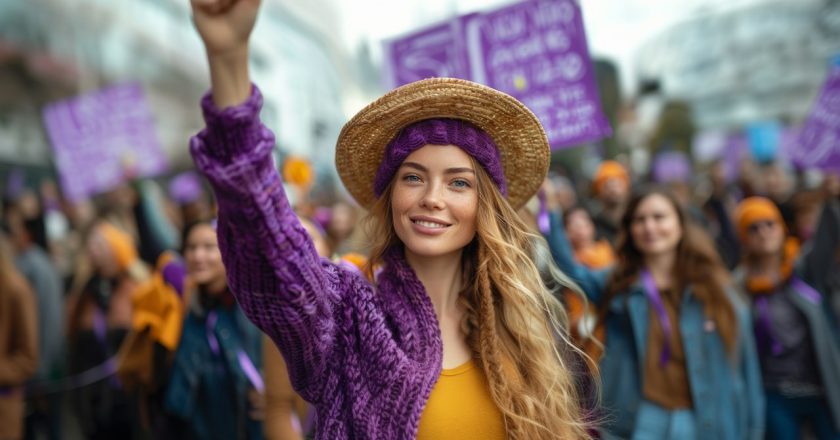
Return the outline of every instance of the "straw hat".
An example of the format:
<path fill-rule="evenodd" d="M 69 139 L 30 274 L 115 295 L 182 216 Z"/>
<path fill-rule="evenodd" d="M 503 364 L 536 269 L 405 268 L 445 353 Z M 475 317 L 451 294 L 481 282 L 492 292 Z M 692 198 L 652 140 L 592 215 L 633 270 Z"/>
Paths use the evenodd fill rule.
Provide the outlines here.
<path fill-rule="evenodd" d="M 385 154 L 385 148 L 402 128 L 418 121 L 435 118 L 448 118 L 465 120 L 482 129 L 491 137 L 500 151 L 507 186 L 509 203 L 517 210 L 536 193 L 546 175 L 549 164 L 549 145 L 545 132 L 535 115 L 515 98 L 491 88 L 465 80 L 449 78 L 431 78 L 407 84 L 386 94 L 360 111 L 343 128 L 336 144 L 336 165 L 339 176 L 350 193 L 362 207 L 369 208 L 375 203 L 374 178 Z"/>

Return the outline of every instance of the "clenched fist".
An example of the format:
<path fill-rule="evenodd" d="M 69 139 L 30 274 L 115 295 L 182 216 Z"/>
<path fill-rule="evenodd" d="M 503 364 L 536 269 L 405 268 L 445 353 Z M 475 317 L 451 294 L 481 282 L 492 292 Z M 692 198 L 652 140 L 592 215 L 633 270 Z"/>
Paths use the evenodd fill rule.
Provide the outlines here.
<path fill-rule="evenodd" d="M 248 39 L 254 26 L 261 0 L 191 0 L 195 25 L 203 41 L 209 55 L 225 55 L 247 48 Z"/>

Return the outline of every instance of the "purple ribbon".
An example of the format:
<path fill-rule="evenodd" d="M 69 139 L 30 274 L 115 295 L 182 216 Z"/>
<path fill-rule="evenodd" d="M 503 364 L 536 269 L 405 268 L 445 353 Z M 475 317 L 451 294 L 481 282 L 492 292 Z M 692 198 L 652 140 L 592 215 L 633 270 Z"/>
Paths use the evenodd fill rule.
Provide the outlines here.
<path fill-rule="evenodd" d="M 107 341 L 107 324 L 105 316 L 102 310 L 97 306 L 95 309 L 93 328 L 94 334 L 96 338 L 101 345 L 105 353 L 109 353 L 109 349 Z M 114 358 L 112 358 L 105 361 L 102 365 L 106 372 L 110 372 L 111 374 L 109 379 L 112 385 L 116 388 L 121 388 L 121 384 L 118 378 L 112 373 L 116 372 L 116 364 Z"/>
<path fill-rule="evenodd" d="M 260 393 L 264 393 L 265 389 L 264 381 L 260 375 L 258 370 L 250 358 L 244 350 L 240 348 L 237 352 L 237 358 L 241 369 L 253 387 Z M 213 354 L 217 356 L 220 354 L 220 348 L 218 340 L 215 335 L 215 327 L 218 320 L 218 317 L 215 311 L 210 311 L 207 317 L 206 328 L 207 340 Z"/>
<path fill-rule="evenodd" d="M 646 269 L 641 271 L 641 277 L 645 290 L 646 296 L 653 306 L 663 331 L 665 339 L 660 357 L 660 366 L 663 367 L 667 364 L 671 356 L 671 350 L 670 345 L 672 336 L 672 329 L 669 317 L 666 310 L 661 296 L 654 279 L 650 272 Z"/>
<path fill-rule="evenodd" d="M 821 294 L 815 289 L 796 276 L 792 276 L 791 282 L 797 293 L 804 298 L 814 304 L 820 304 L 822 300 Z"/>
<path fill-rule="evenodd" d="M 107 326 L 104 314 L 100 308 L 96 306 L 94 317 L 93 328 L 94 334 L 98 342 L 102 345 L 103 349 L 107 350 Z"/>
<path fill-rule="evenodd" d="M 218 356 L 220 352 L 219 344 L 218 340 L 215 335 L 215 328 L 218 318 L 216 312 L 212 311 L 208 315 L 206 321 L 206 334 L 209 345 L 213 354 Z"/>
<path fill-rule="evenodd" d="M 263 380 L 260 375 L 258 370 L 244 350 L 238 349 L 237 355 L 240 366 L 251 384 L 261 395 L 265 390 L 265 386 Z"/>
<path fill-rule="evenodd" d="M 548 211 L 547 206 L 546 196 L 544 190 L 539 190 L 537 194 L 539 203 L 539 211 L 537 217 L 537 222 L 538 228 L 543 235 L 548 235 L 550 232 L 550 220 Z"/>

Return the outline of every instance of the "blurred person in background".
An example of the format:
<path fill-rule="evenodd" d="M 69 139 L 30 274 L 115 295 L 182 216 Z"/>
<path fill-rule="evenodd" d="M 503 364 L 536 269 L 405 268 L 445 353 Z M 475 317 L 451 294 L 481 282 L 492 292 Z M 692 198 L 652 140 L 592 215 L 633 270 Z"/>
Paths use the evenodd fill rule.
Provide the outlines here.
<path fill-rule="evenodd" d="M 92 439 L 132 438 L 138 427 L 138 415 L 136 403 L 123 389 L 114 373 L 114 363 L 120 347 L 131 327 L 132 317 L 132 295 L 138 286 L 148 278 L 148 270 L 139 257 L 132 237 L 107 221 L 97 220 L 89 230 L 84 241 L 88 267 L 80 266 L 74 286 L 68 299 L 68 366 L 70 373 L 75 375 L 92 371 L 102 373 L 104 379 L 73 391 L 74 407 L 84 435 Z"/>
<path fill-rule="evenodd" d="M 111 190 L 96 196 L 98 216 L 106 219 L 112 224 L 129 234 L 137 245 L 138 255 L 147 265 L 154 265 L 159 257 L 164 251 L 177 249 L 178 243 L 178 231 L 168 217 L 166 207 L 166 195 L 156 182 L 148 179 L 137 179 L 127 173 L 125 177 L 126 181 Z"/>
<path fill-rule="evenodd" d="M 132 296 L 132 328 L 121 345 L 117 361 L 117 373 L 121 386 L 137 400 L 142 430 L 153 438 L 171 438 L 178 434 L 164 407 L 164 398 L 174 358 L 181 336 L 185 315 L 185 303 L 189 303 L 189 295 L 185 292 L 186 278 L 186 268 L 182 259 L 175 252 L 167 251 L 161 255 L 150 279 L 138 286 Z"/>
<path fill-rule="evenodd" d="M 600 362 L 604 423 L 602 431 L 603 438 L 674 439 L 761 439 L 764 431 L 764 405 L 759 366 L 752 336 L 751 319 L 747 308 L 738 298 L 709 237 L 689 221 L 683 208 L 673 195 L 661 187 L 647 187 L 634 192 L 621 219 L 616 265 L 607 270 L 592 270 L 576 261 L 558 213 L 552 211 L 549 243 L 553 256 L 562 270 L 572 277 L 598 307 L 600 321 L 606 328 L 604 354 Z"/>
<path fill-rule="evenodd" d="M 730 214 L 733 210 L 737 201 L 734 193 L 736 189 L 734 185 L 727 183 L 724 162 L 716 161 L 710 167 L 708 176 L 709 196 L 702 205 L 702 210 L 705 215 L 705 223 L 709 232 L 715 240 L 716 246 L 728 270 L 733 270 L 740 262 L 740 243 Z"/>
<path fill-rule="evenodd" d="M 25 279 L 15 268 L 5 234 L 0 233 L 0 440 L 18 440 L 24 436 L 25 383 L 35 374 L 38 367 L 38 355 L 39 351 L 38 332 L 37 299 Z"/>
<path fill-rule="evenodd" d="M 630 177 L 626 168 L 617 161 L 604 161 L 597 170 L 592 182 L 592 190 L 598 204 L 594 212 L 594 221 L 597 233 L 597 238 L 607 240 L 611 245 L 615 246 L 620 225 L 620 220 L 625 208 L 630 189 Z"/>
<path fill-rule="evenodd" d="M 792 216 L 787 226 L 789 233 L 798 239 L 800 243 L 804 244 L 808 243 L 813 239 L 819 220 L 824 200 L 824 191 L 818 189 L 816 190 L 803 190 L 797 192 L 791 197 L 789 205 L 792 210 Z"/>
<path fill-rule="evenodd" d="M 260 331 L 243 315 L 227 284 L 226 273 L 218 243 L 215 221 L 206 220 L 187 225 L 183 233 L 183 253 L 187 271 L 188 308 L 164 400 L 165 410 L 178 419 L 181 426 L 179 438 L 198 439 L 263 439 L 263 423 L 265 407 L 264 388 L 259 370 L 262 364 Z"/>
<path fill-rule="evenodd" d="M 578 197 L 573 183 L 568 177 L 561 175 L 550 175 L 548 179 L 553 191 L 546 191 L 546 195 L 548 198 L 550 192 L 555 199 L 552 203 L 566 210 L 578 204 Z"/>
<path fill-rule="evenodd" d="M 582 264 L 591 269 L 603 269 L 612 265 L 615 261 L 615 255 L 612 246 L 605 240 L 596 240 L 595 226 L 591 216 L 585 207 L 577 205 L 568 210 L 564 210 L 563 223 L 571 246 L 575 254 L 575 259 Z"/>
<path fill-rule="evenodd" d="M 796 238 L 787 239 L 785 222 L 776 204 L 768 198 L 752 197 L 740 202 L 736 212 L 736 221 L 743 246 L 743 262 L 736 272 L 736 279 L 748 295 L 753 308 L 755 331 L 767 403 L 767 436 L 771 439 L 785 439 L 802 438 L 802 428 L 808 423 L 819 440 L 840 439 L 840 338 L 828 295 L 833 292 L 828 289 L 829 272 L 834 269 L 835 257 L 840 249 L 840 193 L 835 183 L 833 192 L 829 193 L 811 243 L 800 252 Z"/>
<path fill-rule="evenodd" d="M 761 195 L 765 194 L 764 189 L 764 182 L 762 178 L 759 165 L 748 158 L 744 157 L 739 160 L 736 181 L 736 186 L 738 194 L 741 198 L 744 198 L 756 195 Z"/>
<path fill-rule="evenodd" d="M 791 226 L 793 222 L 794 209 L 791 203 L 791 198 L 794 192 L 795 183 L 786 164 L 778 161 L 758 165 L 759 180 L 761 187 L 761 194 L 774 202 L 777 206 L 787 226 Z"/>
<path fill-rule="evenodd" d="M 65 373 L 64 345 L 65 337 L 64 314 L 64 294 L 62 282 L 59 274 L 46 251 L 35 242 L 34 238 L 39 235 L 37 231 L 43 223 L 36 219 L 24 218 L 24 212 L 16 201 L 5 200 L 3 214 L 15 256 L 15 265 L 34 291 L 38 306 L 39 368 L 32 380 L 39 381 L 55 380 Z M 59 438 L 61 429 L 61 395 L 56 393 L 45 396 L 37 396 L 28 400 L 28 412 L 26 426 L 26 438 L 32 438 L 42 429 L 50 439 Z"/>
<path fill-rule="evenodd" d="M 589 213 L 583 206 L 577 205 L 568 210 L 563 212 L 563 225 L 574 253 L 576 261 L 593 270 L 600 270 L 605 269 L 615 264 L 616 258 L 613 248 L 606 240 L 595 241 L 595 226 Z M 603 342 L 605 334 L 603 325 L 596 327 L 597 313 L 593 304 L 585 302 L 577 293 L 569 292 L 565 296 L 572 333 L 580 347 L 595 360 L 599 360 L 603 350 L 598 344 Z M 592 338 L 597 339 L 597 344 Z"/>
<path fill-rule="evenodd" d="M 330 248 L 331 254 L 342 254 L 352 250 L 351 245 L 348 241 L 351 237 L 356 229 L 359 215 L 358 210 L 353 203 L 345 201 L 340 201 L 333 204 L 330 210 L 330 214 L 329 221 L 326 228 L 327 241 Z"/>
<path fill-rule="evenodd" d="M 62 280 L 72 273 L 74 257 L 72 253 L 72 239 L 74 232 L 69 218 L 66 211 L 68 205 L 63 198 L 56 182 L 51 179 L 45 179 L 40 186 L 40 193 L 43 201 L 44 219 L 47 240 L 49 246 L 47 250 Z"/>
<path fill-rule="evenodd" d="M 127 181 L 112 189 L 94 197 L 97 210 L 97 217 L 105 219 L 113 225 L 128 234 L 136 243 L 139 238 L 134 208 L 139 202 L 139 195 L 134 187 Z"/>

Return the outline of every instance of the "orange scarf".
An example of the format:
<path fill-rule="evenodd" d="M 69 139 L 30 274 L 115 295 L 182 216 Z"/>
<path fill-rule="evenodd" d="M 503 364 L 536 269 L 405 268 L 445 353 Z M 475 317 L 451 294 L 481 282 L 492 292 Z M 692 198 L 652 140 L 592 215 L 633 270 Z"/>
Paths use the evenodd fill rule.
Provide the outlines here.
<path fill-rule="evenodd" d="M 793 273 L 794 264 L 799 254 L 800 246 L 799 240 L 793 237 L 786 238 L 783 248 L 783 257 L 778 277 L 748 275 L 746 283 L 746 288 L 751 295 L 766 295 L 775 291 L 777 287 L 787 282 L 791 277 Z"/>

